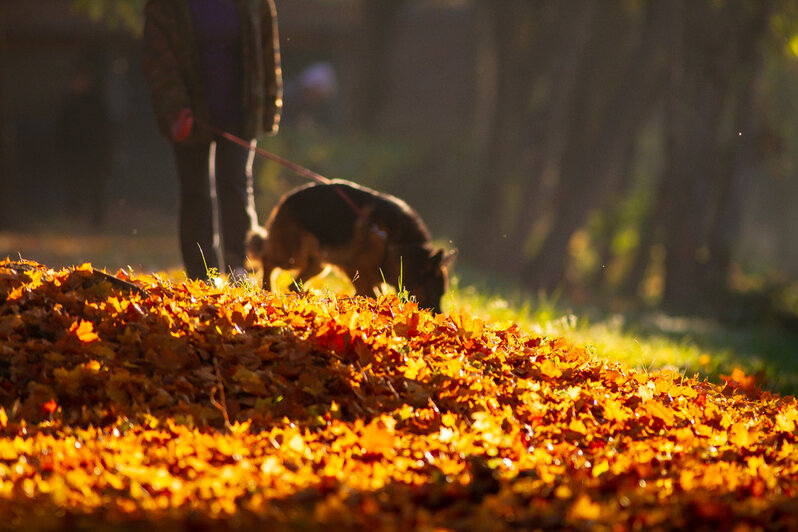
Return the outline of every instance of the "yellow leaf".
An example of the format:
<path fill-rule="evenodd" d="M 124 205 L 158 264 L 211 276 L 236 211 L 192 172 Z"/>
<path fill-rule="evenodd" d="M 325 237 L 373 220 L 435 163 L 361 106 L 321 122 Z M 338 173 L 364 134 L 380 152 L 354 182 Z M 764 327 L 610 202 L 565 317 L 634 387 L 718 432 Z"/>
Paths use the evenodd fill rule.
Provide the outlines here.
<path fill-rule="evenodd" d="M 287 448 L 297 453 L 303 453 L 306 447 L 303 439 L 300 434 L 296 433 L 288 440 L 287 444 Z"/>
<path fill-rule="evenodd" d="M 795 431 L 796 427 L 794 420 L 793 420 L 794 414 L 793 411 L 789 411 L 793 413 L 792 417 L 785 412 L 783 412 L 776 414 L 775 419 L 775 430 L 778 432 L 791 432 Z"/>
<path fill-rule="evenodd" d="M 587 429 L 584 423 L 579 419 L 573 418 L 569 424 L 569 430 L 576 432 L 583 435 L 587 433 Z"/>
<path fill-rule="evenodd" d="M 239 422 L 237 421 L 231 424 L 228 428 L 232 434 L 240 435 L 245 434 L 249 431 L 251 424 L 251 419 L 243 422 Z"/>
<path fill-rule="evenodd" d="M 579 520 L 597 520 L 601 514 L 601 509 L 600 505 L 592 501 L 588 495 L 583 493 L 579 497 L 570 510 L 570 515 L 572 519 Z"/>
<path fill-rule="evenodd" d="M 655 386 L 653 382 L 649 381 L 647 385 L 640 385 L 637 391 L 638 395 L 645 401 L 651 400 L 653 397 L 655 389 Z"/>
<path fill-rule="evenodd" d="M 609 464 L 607 460 L 603 460 L 594 466 L 592 470 L 592 477 L 598 477 L 609 470 L 610 468 Z"/>
<path fill-rule="evenodd" d="M 264 459 L 260 469 L 263 473 L 267 475 L 277 475 L 283 473 L 283 466 L 281 461 L 278 457 L 274 456 L 269 456 Z"/>
<path fill-rule="evenodd" d="M 697 397 L 697 393 L 696 390 L 688 386 L 679 385 L 677 386 L 673 386 L 669 391 L 672 397 L 684 397 L 688 399 L 693 399 Z"/>
<path fill-rule="evenodd" d="M 444 426 L 448 427 L 452 427 L 456 425 L 457 420 L 457 416 L 452 413 L 448 412 L 441 415 L 441 421 Z"/>
<path fill-rule="evenodd" d="M 573 494 L 571 489 L 565 484 L 561 484 L 555 489 L 554 493 L 557 498 L 563 499 L 567 499 L 571 498 Z"/>
<path fill-rule="evenodd" d="M 690 470 L 682 470 L 679 475 L 679 483 L 681 487 L 685 491 L 691 491 L 696 484 L 695 477 L 695 473 Z"/>
<path fill-rule="evenodd" d="M 745 448 L 749 446 L 751 442 L 749 431 L 744 422 L 739 422 L 732 425 L 729 430 L 729 442 L 740 448 Z"/>
<path fill-rule="evenodd" d="M 428 367 L 426 362 L 423 358 L 420 357 L 416 358 L 409 358 L 405 364 L 406 368 L 404 374 L 406 378 L 410 379 L 414 379 L 418 378 L 419 374 L 423 368 Z"/>
<path fill-rule="evenodd" d="M 543 376 L 549 379 L 557 379 L 562 375 L 562 371 L 558 368 L 556 363 L 549 359 L 543 359 L 539 364 L 540 371 Z"/>

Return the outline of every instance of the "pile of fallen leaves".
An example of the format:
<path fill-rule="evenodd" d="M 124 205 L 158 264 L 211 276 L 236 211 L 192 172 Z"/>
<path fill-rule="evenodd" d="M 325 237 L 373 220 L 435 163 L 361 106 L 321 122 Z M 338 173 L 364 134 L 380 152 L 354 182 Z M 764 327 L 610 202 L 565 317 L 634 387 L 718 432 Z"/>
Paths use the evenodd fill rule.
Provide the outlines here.
<path fill-rule="evenodd" d="M 6 259 L 0 269 L 0 524 L 24 529 L 73 528 L 247 528 L 266 523 L 270 529 L 536 529 L 798 529 L 798 457 L 795 399 L 762 392 L 742 374 L 733 374 L 722 387 L 672 372 L 646 373 L 605 361 L 562 339 L 530 336 L 511 324 L 488 324 L 463 314 L 433 315 L 391 294 L 374 299 L 270 293 L 247 287 L 216 288 L 202 283 L 173 284 L 153 277 L 110 276 L 87 265 L 59 271 Z"/>

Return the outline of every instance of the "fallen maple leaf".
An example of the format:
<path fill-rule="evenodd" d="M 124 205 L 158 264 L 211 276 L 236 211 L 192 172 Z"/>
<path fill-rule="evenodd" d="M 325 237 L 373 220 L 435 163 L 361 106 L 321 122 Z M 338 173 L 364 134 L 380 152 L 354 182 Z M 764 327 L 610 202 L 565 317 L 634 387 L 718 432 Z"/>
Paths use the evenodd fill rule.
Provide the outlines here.
<path fill-rule="evenodd" d="M 54 398 L 51 398 L 46 402 L 42 405 L 42 409 L 50 414 L 54 413 L 57 410 L 58 406 Z"/>
<path fill-rule="evenodd" d="M 99 336 L 97 335 L 91 322 L 85 320 L 81 320 L 76 322 L 70 327 L 69 332 L 73 333 L 82 343 L 89 343 L 98 340 Z"/>
<path fill-rule="evenodd" d="M 364 429 L 359 441 L 361 448 L 368 454 L 376 454 L 385 456 L 389 456 L 394 452 L 395 440 L 395 436 L 394 429 L 396 422 L 392 417 L 385 416 L 371 421 Z"/>

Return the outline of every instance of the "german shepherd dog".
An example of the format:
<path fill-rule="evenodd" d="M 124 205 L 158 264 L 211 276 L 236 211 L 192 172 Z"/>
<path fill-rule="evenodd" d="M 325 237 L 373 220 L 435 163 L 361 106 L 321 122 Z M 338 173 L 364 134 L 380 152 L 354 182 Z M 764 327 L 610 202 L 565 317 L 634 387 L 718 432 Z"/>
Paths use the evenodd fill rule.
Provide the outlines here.
<path fill-rule="evenodd" d="M 326 265 L 338 266 L 352 281 L 358 295 L 374 296 L 376 288 L 384 282 L 393 283 L 401 280 L 402 287 L 415 297 L 420 307 L 440 312 L 442 296 L 448 287 L 447 266 L 455 254 L 432 248 L 429 231 L 417 213 L 399 198 L 369 189 L 344 180 L 335 180 L 328 183 L 302 186 L 284 195 L 272 211 L 264 227 L 251 231 L 247 238 L 247 249 L 250 259 L 263 265 L 263 288 L 271 289 L 271 273 L 274 268 L 299 271 L 294 278 L 300 283 L 321 273 Z"/>

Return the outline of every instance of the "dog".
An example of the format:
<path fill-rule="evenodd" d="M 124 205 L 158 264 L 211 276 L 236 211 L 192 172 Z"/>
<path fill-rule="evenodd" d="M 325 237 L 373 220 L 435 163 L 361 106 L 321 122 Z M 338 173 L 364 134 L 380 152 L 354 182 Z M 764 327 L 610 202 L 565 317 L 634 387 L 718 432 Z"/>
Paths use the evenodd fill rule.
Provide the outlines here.
<path fill-rule="evenodd" d="M 440 313 L 442 296 L 448 288 L 448 266 L 456 253 L 432 247 L 428 229 L 418 214 L 399 198 L 343 180 L 334 180 L 324 184 L 310 184 L 294 189 L 282 197 L 272 211 L 264 227 L 249 232 L 246 243 L 249 259 L 262 265 L 264 289 L 271 289 L 271 273 L 275 268 L 298 271 L 294 279 L 300 283 L 318 275 L 329 265 L 340 268 L 352 282 L 358 295 L 373 296 L 383 282 L 399 282 L 420 306 Z"/>

